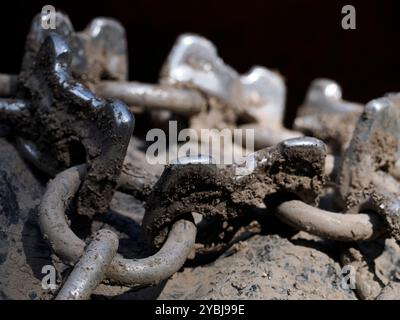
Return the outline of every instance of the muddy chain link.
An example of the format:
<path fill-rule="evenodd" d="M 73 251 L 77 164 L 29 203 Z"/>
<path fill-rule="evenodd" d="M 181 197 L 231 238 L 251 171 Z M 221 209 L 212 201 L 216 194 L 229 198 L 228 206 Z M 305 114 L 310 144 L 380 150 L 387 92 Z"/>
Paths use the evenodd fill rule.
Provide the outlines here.
<path fill-rule="evenodd" d="M 112 237 L 112 242 L 116 242 L 116 235 L 109 231 L 103 231 L 99 241 L 93 240 L 85 251 L 85 243 L 71 229 L 67 221 L 65 211 L 78 189 L 86 173 L 86 166 L 82 165 L 65 170 L 59 174 L 49 183 L 40 205 L 39 210 L 40 216 L 39 220 L 42 233 L 54 252 L 66 263 L 72 265 L 77 264 L 67 283 L 68 289 L 62 289 L 61 297 L 66 298 L 81 299 L 89 296 L 92 290 L 103 278 L 103 274 L 114 284 L 129 286 L 139 286 L 155 284 L 169 277 L 181 268 L 192 250 L 196 235 L 196 227 L 192 222 L 185 220 L 179 220 L 173 224 L 166 240 L 161 249 L 155 255 L 141 259 L 126 259 L 115 253 L 116 249 L 102 238 Z M 104 260 L 104 263 L 92 258 L 100 251 L 99 259 Z M 75 294 L 75 287 L 80 287 L 79 291 Z"/>
<path fill-rule="evenodd" d="M 55 299 L 88 299 L 101 282 L 133 287 L 153 285 L 168 278 L 181 268 L 190 255 L 220 253 L 232 239 L 236 230 L 254 208 L 272 214 L 292 227 L 326 239 L 349 242 L 369 241 L 391 236 L 400 243 L 400 204 L 399 189 L 400 94 L 393 94 L 372 101 L 365 106 L 343 100 L 340 85 L 328 79 L 317 79 L 312 84 L 294 122 L 294 130 L 286 129 L 283 124 L 286 88 L 280 75 L 263 67 L 253 67 L 247 74 L 241 75 L 220 58 L 214 45 L 205 38 L 191 34 L 184 34 L 178 38 L 161 71 L 159 84 L 147 84 L 127 81 L 127 46 L 123 26 L 111 19 L 94 19 L 84 31 L 76 32 L 67 16 L 58 12 L 56 33 L 40 28 L 40 15 L 34 18 L 28 37 L 21 72 L 17 75 L 0 75 L 0 118 L 2 135 L 13 134 L 22 155 L 36 167 L 54 178 L 48 184 L 39 208 L 41 232 L 53 251 L 64 263 L 74 267 Z M 168 121 L 172 114 L 184 116 L 192 129 L 227 127 L 231 128 L 254 129 L 256 152 L 248 155 L 244 164 L 218 165 L 207 155 L 179 158 L 167 165 L 159 178 L 147 185 L 123 171 L 134 126 L 133 112 L 151 112 L 155 120 Z M 154 254 L 142 259 L 125 259 L 118 251 L 119 237 L 111 230 L 101 229 L 86 242 L 78 237 L 70 227 L 66 211 L 77 196 L 76 212 L 93 218 L 95 213 L 107 210 L 117 186 L 129 191 L 142 191 L 146 201 L 146 209 L 141 228 L 148 246 L 155 250 Z M 325 210 L 317 206 L 328 185 L 336 189 L 335 203 L 343 212 Z M 207 220 L 226 226 L 224 230 L 200 247 L 196 246 L 207 229 Z M 391 284 L 378 297 L 383 298 L 394 290 Z M 201 217 L 195 223 L 194 213 Z"/>

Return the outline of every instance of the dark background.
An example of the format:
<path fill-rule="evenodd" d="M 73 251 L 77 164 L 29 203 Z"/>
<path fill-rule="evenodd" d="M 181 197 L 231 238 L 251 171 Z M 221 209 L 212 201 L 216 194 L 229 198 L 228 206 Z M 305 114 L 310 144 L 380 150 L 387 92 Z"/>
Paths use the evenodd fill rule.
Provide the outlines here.
<path fill-rule="evenodd" d="M 177 36 L 184 32 L 194 32 L 209 38 L 217 47 L 221 57 L 240 72 L 246 72 L 252 65 L 260 65 L 279 70 L 286 79 L 288 90 L 288 101 L 286 123 L 290 124 L 297 107 L 302 101 L 310 81 L 317 77 L 327 77 L 338 81 L 342 86 L 345 98 L 353 101 L 366 102 L 387 92 L 400 91 L 400 49 L 399 45 L 400 15 L 400 1 L 379 1 L 369 0 L 355 1 L 317 0 L 273 0 L 261 1 L 249 0 L 236 2 L 224 0 L 167 1 L 121 0 L 99 1 L 74 0 L 66 1 L 35 1 L 3 0 L 1 4 L 0 19 L 1 48 L 0 73 L 18 73 L 23 51 L 25 38 L 34 14 L 39 13 L 43 5 L 50 4 L 66 12 L 77 30 L 83 29 L 94 16 L 110 16 L 119 20 L 126 27 L 130 56 L 130 79 L 146 82 L 156 82 L 160 68 Z M 357 30 L 342 30 L 341 25 L 341 9 L 347 3 L 356 7 Z"/>

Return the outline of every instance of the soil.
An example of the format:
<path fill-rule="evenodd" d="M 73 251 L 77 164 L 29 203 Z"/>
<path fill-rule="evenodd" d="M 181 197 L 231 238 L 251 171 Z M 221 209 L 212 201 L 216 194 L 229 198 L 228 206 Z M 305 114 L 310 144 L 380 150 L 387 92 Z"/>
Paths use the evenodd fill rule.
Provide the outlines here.
<path fill-rule="evenodd" d="M 350 140 L 359 112 L 336 116 L 322 114 L 313 119 L 317 128 L 303 128 L 306 133 L 325 140 L 334 154 L 341 154 L 350 145 L 337 180 L 342 209 L 354 209 L 372 195 L 379 208 L 391 206 L 389 211 L 376 209 L 388 223 L 391 238 L 347 245 L 323 240 L 303 232 L 296 233 L 285 225 L 280 232 L 273 231 L 273 216 L 266 217 L 274 208 L 273 201 L 290 196 L 316 206 L 325 184 L 324 167 L 326 150 L 314 142 L 313 147 L 285 142 L 257 153 L 256 166 L 249 175 L 237 176 L 234 166 L 196 165 L 157 167 L 148 165 L 135 140 L 131 139 L 134 123 L 133 116 L 124 104 L 95 96 L 90 90 L 101 80 L 127 80 L 127 60 L 126 43 L 122 26 L 110 20 L 95 23 L 81 33 L 75 33 L 68 17 L 58 13 L 57 29 L 63 36 L 48 33 L 40 27 L 40 16 L 35 17 L 28 39 L 21 72 L 13 88 L 25 109 L 18 114 L 18 104 L 3 114 L 9 129 L 14 131 L 21 146 L 29 142 L 40 154 L 34 161 L 53 173 L 79 163 L 87 163 L 88 171 L 73 205 L 65 212 L 72 230 L 87 243 L 93 234 L 100 229 L 111 229 L 119 238 L 118 252 L 126 258 L 137 259 L 147 256 L 163 243 L 171 223 L 183 217 L 194 220 L 199 228 L 195 248 L 182 269 L 160 284 L 142 289 L 113 286 L 104 281 L 93 293 L 92 299 L 347 299 L 378 299 L 399 298 L 400 268 L 400 222 L 397 201 L 373 193 L 374 189 L 389 189 L 397 194 L 398 183 L 384 176 L 393 170 L 397 159 L 398 135 L 398 113 L 381 115 L 388 125 L 384 129 L 372 121 L 372 114 L 362 113 L 354 137 Z M 55 268 L 57 288 L 62 285 L 72 269 L 53 254 L 41 233 L 38 221 L 38 207 L 49 178 L 23 160 L 11 140 L 0 139 L 0 299 L 53 299 L 59 289 L 45 289 L 42 284 L 48 266 Z M 207 101 L 208 109 L 189 119 L 191 128 L 225 128 L 260 119 L 239 119 L 241 110 L 235 110 L 211 97 Z M 343 287 L 341 269 L 345 265 L 353 266 L 357 273 L 355 290 Z M 383 183 L 377 186 L 373 179 L 378 175 Z M 257 210 L 263 211 L 254 222 Z M 9 87 L 7 83 L 0 83 L 0 87 Z M 100 25 L 107 26 L 98 32 Z M 120 191 L 115 192 L 118 183 Z"/>
<path fill-rule="evenodd" d="M 278 299 L 358 299 L 359 295 L 340 286 L 340 243 L 328 242 L 301 232 L 292 237 L 289 233 L 277 235 L 271 228 L 274 223 L 274 217 L 270 216 L 267 229 L 256 224 L 251 224 L 241 230 L 224 249 L 224 253 L 217 258 L 207 262 L 199 260 L 188 260 L 184 268 L 169 279 L 155 286 L 134 290 L 130 288 L 101 284 L 92 295 L 92 299 Z M 24 162 L 11 142 L 0 138 L 0 299 L 53 299 L 57 290 L 42 290 L 41 282 L 44 276 L 41 269 L 46 265 L 55 266 L 58 286 L 65 280 L 72 268 L 63 264 L 50 250 L 48 245 L 42 238 L 38 224 L 38 205 L 44 192 L 47 178 Z M 116 192 L 112 201 L 110 210 L 103 214 L 95 215 L 92 223 L 85 217 L 74 214 L 69 215 L 72 229 L 83 239 L 88 239 L 93 233 L 102 228 L 110 229 L 117 233 L 120 239 L 119 252 L 128 258 L 140 258 L 149 254 L 140 234 L 140 224 L 145 213 L 144 202 L 126 193 Z M 400 250 L 396 242 L 392 239 L 377 247 L 374 254 L 371 250 L 363 252 L 369 267 L 379 280 L 376 295 L 380 294 L 380 289 L 389 286 L 380 296 L 387 297 L 400 280 Z M 267 231 L 272 234 L 259 234 Z M 365 245 L 368 249 L 371 243 Z"/>
<path fill-rule="evenodd" d="M 42 238 L 38 222 L 38 207 L 46 185 L 35 177 L 31 170 L 18 154 L 13 146 L 4 139 L 0 139 L 0 299 L 49 299 L 52 295 L 42 290 L 41 283 L 42 276 L 41 272 L 43 265 L 52 265 L 51 253 L 47 244 Z"/>
<path fill-rule="evenodd" d="M 118 296 L 117 299 L 147 298 L 170 299 L 174 300 L 185 299 L 281 299 L 287 300 L 302 299 L 356 299 L 355 294 L 350 290 L 341 288 L 340 265 L 326 254 L 314 248 L 303 245 L 295 245 L 290 241 L 277 235 L 256 235 L 248 240 L 235 244 L 213 263 L 193 268 L 185 268 L 173 276 L 165 283 L 156 287 L 144 289 L 138 292 L 126 292 Z M 312 246 L 312 240 L 307 244 Z"/>

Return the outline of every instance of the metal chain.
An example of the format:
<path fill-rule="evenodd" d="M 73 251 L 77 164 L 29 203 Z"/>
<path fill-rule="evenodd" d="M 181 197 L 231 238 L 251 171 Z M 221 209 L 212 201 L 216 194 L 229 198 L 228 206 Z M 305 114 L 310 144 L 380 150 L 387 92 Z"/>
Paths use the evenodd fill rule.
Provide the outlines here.
<path fill-rule="evenodd" d="M 181 268 L 192 250 L 196 235 L 196 227 L 192 222 L 185 220 L 179 220 L 173 224 L 166 240 L 161 249 L 155 255 L 142 259 L 126 259 L 118 254 L 114 255 L 111 247 L 103 247 L 103 241 L 97 245 L 93 244 L 95 248 L 89 247 L 93 250 L 106 250 L 108 255 L 113 258 L 105 272 L 103 264 L 90 259 L 93 255 L 89 251 L 85 254 L 85 244 L 71 229 L 65 216 L 65 211 L 76 193 L 86 173 L 86 165 L 82 165 L 65 170 L 56 176 L 48 185 L 39 208 L 40 215 L 39 220 L 42 233 L 54 252 L 66 263 L 72 265 L 78 263 L 71 282 L 71 286 L 75 286 L 77 281 L 84 281 L 86 290 L 77 296 L 87 297 L 89 292 L 104 272 L 107 278 L 114 284 L 129 286 L 140 286 L 154 284 L 169 277 Z M 86 272 L 82 271 L 87 264 L 90 264 L 90 280 L 87 280 Z M 66 288 L 61 296 L 64 297 L 70 290 Z"/>
<path fill-rule="evenodd" d="M 133 287 L 156 284 L 178 271 L 195 250 L 196 234 L 205 231 L 187 219 L 187 214 L 193 212 L 228 223 L 240 221 L 251 208 L 263 209 L 295 228 L 327 239 L 350 242 L 367 241 L 390 236 L 400 241 L 399 159 L 400 123 L 400 94 L 394 94 L 372 101 L 365 106 L 343 100 L 340 85 L 328 79 L 317 79 L 311 85 L 294 123 L 295 130 L 284 128 L 283 121 L 286 89 L 281 75 L 262 67 L 255 67 L 243 76 L 222 61 L 211 41 L 197 35 L 185 34 L 178 38 L 164 64 L 158 84 L 146 84 L 127 81 L 127 47 L 124 29 L 118 22 L 108 19 L 95 19 L 84 31 L 75 32 L 67 16 L 57 12 L 57 33 L 51 34 L 39 27 L 40 15 L 34 18 L 27 42 L 27 52 L 19 75 L 0 75 L 0 116 L 0 122 L 9 126 L 2 134 L 13 134 L 23 156 L 54 179 L 49 182 L 39 208 L 41 232 L 56 255 L 74 268 L 58 294 L 56 299 L 88 299 L 97 286 L 106 279 L 112 283 Z M 88 245 L 74 233 L 68 223 L 65 212 L 77 194 L 78 198 L 78 213 L 93 216 L 94 212 L 107 210 L 116 187 L 139 190 L 144 185 L 122 170 L 134 123 L 134 114 L 138 108 L 156 113 L 161 110 L 186 117 L 192 127 L 196 129 L 196 118 L 222 107 L 235 115 L 224 123 L 225 127 L 255 128 L 257 152 L 250 155 L 252 165 L 246 173 L 237 174 L 240 164 L 217 166 L 204 155 L 197 158 L 180 158 L 166 167 L 161 177 L 147 188 L 151 189 L 146 196 L 146 211 L 141 228 L 150 244 L 159 249 L 154 255 L 141 259 L 125 259 L 118 252 L 118 236 L 110 230 L 98 230 Z M 328 185 L 336 187 L 340 206 L 346 214 L 321 209 L 316 206 Z M 87 153 L 85 164 L 76 165 L 71 149 L 78 140 Z M 219 235 L 220 241 L 228 243 L 231 235 Z M 213 128 L 220 124 L 211 122 L 207 125 Z M 108 74 L 110 79 L 102 80 L 102 74 Z M 119 98 L 123 103 L 108 98 Z"/>

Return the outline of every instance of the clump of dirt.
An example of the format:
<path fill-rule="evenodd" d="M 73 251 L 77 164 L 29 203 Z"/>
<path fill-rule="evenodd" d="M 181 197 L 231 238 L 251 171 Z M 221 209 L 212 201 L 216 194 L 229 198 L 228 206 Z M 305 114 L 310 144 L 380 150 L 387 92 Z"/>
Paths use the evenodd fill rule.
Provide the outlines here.
<path fill-rule="evenodd" d="M 342 265 L 348 265 L 354 267 L 354 274 L 357 296 L 363 300 L 369 300 L 376 299 L 381 294 L 384 287 L 392 283 L 398 283 L 400 280 L 400 247 L 392 237 L 385 239 L 379 239 L 367 242 L 359 242 L 357 245 L 351 244 L 341 252 L 341 259 Z"/>
<path fill-rule="evenodd" d="M 0 299 L 53 299 L 57 290 L 44 289 L 41 282 L 47 273 L 42 273 L 42 268 L 46 266 L 54 267 L 56 272 L 56 286 L 60 286 L 71 268 L 62 263 L 52 252 L 41 233 L 38 221 L 38 207 L 46 187 L 45 178 L 40 173 L 25 162 L 12 144 L 4 139 L 0 139 Z M 73 231 L 83 239 L 88 238 L 98 230 L 104 228 L 110 229 L 117 233 L 120 239 L 119 252 L 128 258 L 137 258 L 147 254 L 139 237 L 140 231 L 140 223 L 144 214 L 144 204 L 132 196 L 117 191 L 111 203 L 111 209 L 103 214 L 96 215 L 91 223 L 87 217 L 76 215 L 75 207 L 70 209 L 74 212 L 69 216 Z"/>
<path fill-rule="evenodd" d="M 274 147 L 261 150 L 254 155 L 255 167 L 252 171 L 241 177 L 236 176 L 236 166 L 224 166 L 199 164 L 173 165 L 167 166 L 149 196 L 146 206 L 146 213 L 143 220 L 143 229 L 150 243 L 156 247 L 160 246 L 164 241 L 171 223 L 184 215 L 194 212 L 199 213 L 207 217 L 216 217 L 229 223 L 238 218 L 244 217 L 250 208 L 265 208 L 265 200 L 267 196 L 276 193 L 291 193 L 308 203 L 315 205 L 324 183 L 324 169 L 325 149 L 318 145 L 311 147 L 289 142 Z M 230 242 L 224 236 L 221 241 Z"/>
<path fill-rule="evenodd" d="M 377 300 L 400 300 L 400 283 L 392 282 L 385 287 L 377 298 Z"/>
<path fill-rule="evenodd" d="M 257 235 L 244 242 L 239 243 L 235 245 L 214 262 L 205 266 L 200 266 L 192 269 L 186 268 L 181 272 L 175 274 L 165 285 L 158 297 L 160 299 L 307 299 L 357 299 L 351 289 L 345 289 L 341 287 L 340 265 L 324 253 L 315 249 L 293 244 L 288 240 L 275 235 L 261 236 Z"/>
<path fill-rule="evenodd" d="M 58 172 L 73 165 L 84 163 L 88 163 L 88 173 L 79 191 L 78 210 L 80 214 L 91 216 L 96 212 L 103 212 L 107 209 L 113 195 L 134 125 L 134 117 L 122 102 L 97 97 L 82 84 L 73 78 L 71 68 L 74 52 L 67 42 L 57 34 L 50 34 L 41 45 L 35 57 L 22 72 L 20 76 L 20 86 L 18 95 L 30 101 L 32 105 L 30 118 L 15 128 L 17 134 L 28 140 L 34 142 L 38 151 L 50 166 L 53 172 Z"/>
<path fill-rule="evenodd" d="M 98 287 L 92 296 L 93 299 L 151 299 L 155 298 L 164 299 L 357 299 L 356 295 L 341 286 L 339 259 L 334 251 L 339 251 L 338 243 L 333 243 L 334 248 L 324 246 L 313 237 L 311 242 L 305 235 L 293 237 L 289 240 L 277 235 L 254 235 L 260 232 L 258 224 L 245 226 L 241 223 L 237 224 L 244 229 L 238 233 L 232 232 L 233 237 L 223 248 L 225 252 L 214 261 L 200 265 L 189 260 L 185 267 L 169 279 L 158 285 L 139 290 L 103 284 Z M 41 269 L 46 265 L 55 266 L 58 287 L 72 268 L 65 265 L 54 255 L 42 237 L 37 219 L 38 215 L 37 208 L 46 185 L 22 159 L 12 144 L 0 138 L 0 297 L 6 299 L 52 299 L 57 292 L 43 289 L 41 282 L 44 276 Z M 109 211 L 103 214 L 95 215 L 92 222 L 86 217 L 77 216 L 73 207 L 70 217 L 72 230 L 83 239 L 89 238 L 91 234 L 102 228 L 110 229 L 117 233 L 120 239 L 119 252 L 127 258 L 139 258 L 147 256 L 149 252 L 140 235 L 140 224 L 145 213 L 144 203 L 131 195 L 116 191 Z M 383 299 L 389 295 L 393 296 L 399 277 L 399 268 L 400 254 L 399 247 L 393 239 L 388 239 L 384 246 L 375 253 L 362 252 L 371 280 L 379 282 L 373 295 Z M 228 229 L 230 224 L 223 224 L 222 230 Z M 371 242 L 364 246 L 370 251 Z M 386 289 L 380 293 L 380 289 L 386 285 Z M 305 174 L 309 170 L 303 167 Z M 290 171 L 290 166 L 283 166 Z"/>

